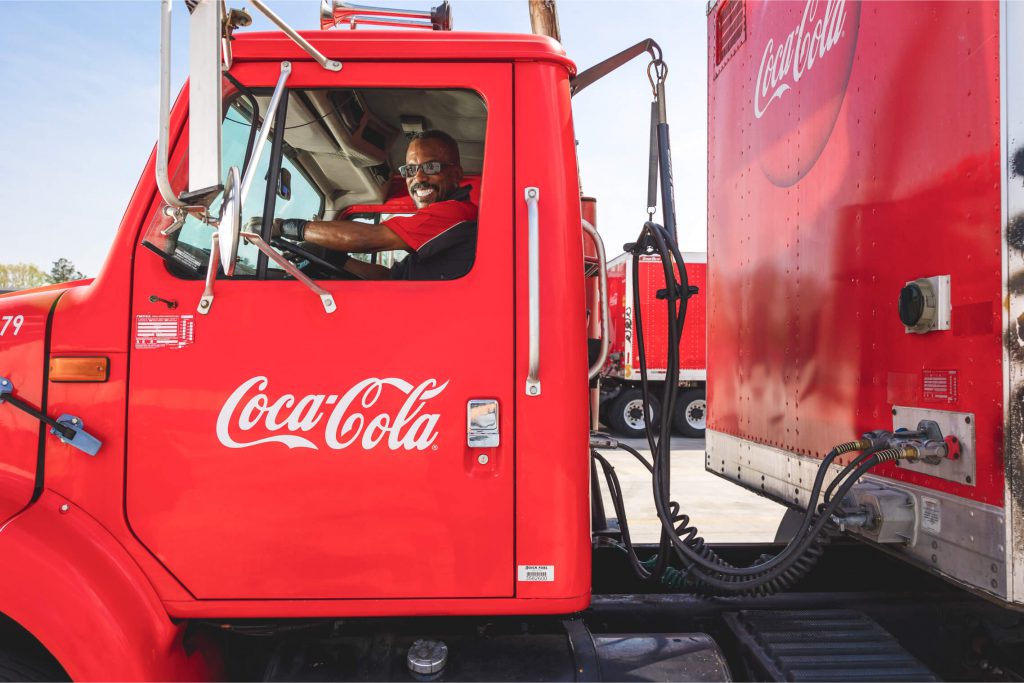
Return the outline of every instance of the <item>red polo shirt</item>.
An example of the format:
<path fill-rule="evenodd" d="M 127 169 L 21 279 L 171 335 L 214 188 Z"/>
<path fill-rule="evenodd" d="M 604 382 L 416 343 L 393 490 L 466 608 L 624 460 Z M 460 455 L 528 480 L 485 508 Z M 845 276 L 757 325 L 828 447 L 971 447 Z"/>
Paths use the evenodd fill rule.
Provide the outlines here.
<path fill-rule="evenodd" d="M 453 192 L 448 199 L 431 204 L 419 210 L 414 215 L 393 217 L 384 223 L 402 239 L 411 250 L 416 251 L 432 239 L 461 223 L 477 219 L 478 207 L 469 200 L 470 186 L 462 186 Z"/>

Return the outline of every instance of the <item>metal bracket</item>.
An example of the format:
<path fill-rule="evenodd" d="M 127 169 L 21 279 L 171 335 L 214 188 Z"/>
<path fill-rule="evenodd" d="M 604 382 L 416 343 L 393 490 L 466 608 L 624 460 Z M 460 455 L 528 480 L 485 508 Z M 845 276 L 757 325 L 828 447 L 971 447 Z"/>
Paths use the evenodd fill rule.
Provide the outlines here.
<path fill-rule="evenodd" d="M 103 443 L 85 431 L 82 420 L 76 416 L 68 414 L 62 414 L 56 421 L 22 400 L 13 395 L 14 387 L 13 382 L 5 377 L 0 377 L 0 405 L 6 403 L 51 427 L 50 433 L 59 438 L 63 442 L 86 453 L 91 456 L 95 456 Z"/>
<path fill-rule="evenodd" d="M 210 259 L 207 265 L 207 273 L 205 281 L 204 290 L 197 308 L 197 312 L 204 315 L 208 314 L 211 310 L 214 299 L 214 288 L 216 280 L 217 271 L 220 261 L 219 235 L 216 230 L 212 235 L 211 240 L 211 248 Z"/>
<path fill-rule="evenodd" d="M 102 444 L 99 440 L 84 431 L 84 424 L 80 418 L 69 414 L 62 414 L 56 421 L 58 425 L 63 425 L 66 429 L 60 432 L 55 428 L 51 428 L 50 433 L 59 438 L 62 442 L 80 450 L 91 456 L 96 456 Z M 74 433 L 68 437 L 68 430 Z"/>
<path fill-rule="evenodd" d="M 942 479 L 973 487 L 976 483 L 976 451 L 975 418 L 974 413 L 946 411 L 897 405 L 892 407 L 894 437 L 900 437 L 899 429 L 917 430 L 923 421 L 936 423 L 938 438 L 954 437 L 957 449 L 950 452 L 947 457 L 916 461 L 910 460 L 900 460 L 895 462 L 899 467 Z"/>
<path fill-rule="evenodd" d="M 173 219 L 172 224 L 160 231 L 161 235 L 166 237 L 180 230 L 184 225 L 187 215 L 184 209 L 165 206 L 163 211 L 164 215 Z"/>

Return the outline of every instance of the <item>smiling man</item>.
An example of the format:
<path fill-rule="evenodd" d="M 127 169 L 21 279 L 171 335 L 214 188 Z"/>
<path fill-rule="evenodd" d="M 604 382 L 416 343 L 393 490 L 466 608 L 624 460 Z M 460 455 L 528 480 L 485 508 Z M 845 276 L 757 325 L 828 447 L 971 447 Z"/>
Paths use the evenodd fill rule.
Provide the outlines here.
<path fill-rule="evenodd" d="M 398 169 L 418 210 L 411 216 L 395 217 L 376 225 L 347 220 L 311 221 L 288 219 L 278 222 L 276 231 L 286 238 L 313 243 L 335 251 L 361 253 L 399 249 L 409 251 L 410 255 L 392 269 L 354 259 L 344 260 L 344 269 L 365 279 L 451 279 L 465 274 L 471 268 L 475 247 L 477 208 L 469 199 L 469 187 L 459 185 L 463 175 L 458 146 L 451 136 L 439 130 L 429 130 L 413 136 L 406 153 L 406 164 Z"/>

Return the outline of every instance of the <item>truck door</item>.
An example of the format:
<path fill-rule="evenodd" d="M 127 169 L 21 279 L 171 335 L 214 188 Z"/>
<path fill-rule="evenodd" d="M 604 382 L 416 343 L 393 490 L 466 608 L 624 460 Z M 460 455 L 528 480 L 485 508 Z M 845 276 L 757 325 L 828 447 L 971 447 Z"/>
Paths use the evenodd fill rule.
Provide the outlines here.
<path fill-rule="evenodd" d="M 375 182 L 393 185 L 395 164 L 405 156 L 400 117 L 459 132 L 464 166 L 476 164 L 479 225 L 475 262 L 467 275 L 451 281 L 384 281 L 316 280 L 334 296 L 338 310 L 328 314 L 317 296 L 243 246 L 234 278 L 219 277 L 209 314 L 195 312 L 205 284 L 199 278 L 209 258 L 209 227 L 192 221 L 162 245 L 153 237 L 166 223 L 154 202 L 149 248 L 137 247 L 134 268 L 126 505 L 129 524 L 142 543 L 199 599 L 435 598 L 498 597 L 513 595 L 513 227 L 511 65 L 347 63 L 343 74 L 328 74 L 313 63 L 295 63 L 289 85 L 282 156 L 293 186 L 276 199 L 276 217 L 329 216 L 345 204 L 370 204 Z M 242 159 L 254 108 L 250 97 L 225 103 L 224 142 L 225 169 Z M 468 446 L 466 410 L 475 399 L 497 402 L 498 445 Z M 256 108 L 263 112 L 279 72 L 276 64 L 239 64 L 231 72 L 251 90 Z M 265 173 L 260 169 L 242 218 L 262 215 L 267 200 Z"/>

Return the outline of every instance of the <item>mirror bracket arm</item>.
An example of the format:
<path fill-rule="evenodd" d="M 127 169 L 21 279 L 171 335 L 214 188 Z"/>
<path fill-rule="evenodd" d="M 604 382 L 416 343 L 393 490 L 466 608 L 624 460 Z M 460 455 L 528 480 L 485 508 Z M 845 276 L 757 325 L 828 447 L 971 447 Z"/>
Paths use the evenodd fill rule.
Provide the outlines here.
<path fill-rule="evenodd" d="M 329 71 L 337 72 L 343 68 L 340 61 L 330 59 L 325 56 L 272 11 L 268 6 L 259 0 L 251 0 L 252 4 L 304 51 L 312 57 L 320 66 Z"/>
<path fill-rule="evenodd" d="M 338 310 L 335 301 L 331 293 L 317 284 L 310 278 L 299 270 L 295 265 L 282 256 L 263 240 L 261 236 L 253 232 L 241 231 L 241 236 L 254 245 L 285 271 L 317 295 L 320 299 L 326 313 L 330 314 Z"/>
<path fill-rule="evenodd" d="M 207 270 L 204 291 L 197 308 L 198 313 L 205 315 L 209 313 L 213 303 L 214 297 L 214 285 L 220 261 L 219 252 L 220 252 L 218 231 L 212 234 L 211 252 Z"/>

